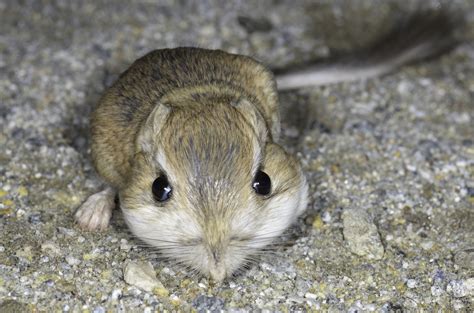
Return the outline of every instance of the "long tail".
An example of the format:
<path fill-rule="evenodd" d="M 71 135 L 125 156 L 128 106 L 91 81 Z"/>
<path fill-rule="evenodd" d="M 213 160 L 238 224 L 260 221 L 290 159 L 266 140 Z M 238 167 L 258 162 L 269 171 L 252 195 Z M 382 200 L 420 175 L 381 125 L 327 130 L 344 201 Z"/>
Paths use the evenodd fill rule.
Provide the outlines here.
<path fill-rule="evenodd" d="M 350 55 L 326 59 L 320 62 L 301 65 L 296 68 L 284 70 L 275 70 L 278 89 L 283 90 L 293 89 L 308 86 L 316 86 L 347 81 L 362 80 L 390 73 L 401 66 L 434 57 L 446 52 L 456 46 L 459 42 L 455 37 L 455 31 L 462 25 L 462 19 L 455 20 L 454 16 L 444 12 L 429 12 L 416 13 L 399 26 L 392 32 L 370 48 Z"/>

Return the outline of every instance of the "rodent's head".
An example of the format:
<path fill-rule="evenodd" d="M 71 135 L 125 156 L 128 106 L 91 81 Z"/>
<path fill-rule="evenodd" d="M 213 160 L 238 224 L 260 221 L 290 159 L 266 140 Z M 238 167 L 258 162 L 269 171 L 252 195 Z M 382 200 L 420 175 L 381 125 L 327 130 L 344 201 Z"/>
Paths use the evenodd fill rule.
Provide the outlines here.
<path fill-rule="evenodd" d="M 188 102 L 184 105 L 176 104 L 158 105 L 150 115 L 137 138 L 137 153 L 128 185 L 120 191 L 120 199 L 125 218 L 133 233 L 147 243 L 160 249 L 164 256 L 197 270 L 219 281 L 230 275 L 244 263 L 250 260 L 251 255 L 280 235 L 307 206 L 307 186 L 298 161 L 270 140 L 263 117 L 247 99 L 236 102 L 216 101 L 206 105 Z"/>

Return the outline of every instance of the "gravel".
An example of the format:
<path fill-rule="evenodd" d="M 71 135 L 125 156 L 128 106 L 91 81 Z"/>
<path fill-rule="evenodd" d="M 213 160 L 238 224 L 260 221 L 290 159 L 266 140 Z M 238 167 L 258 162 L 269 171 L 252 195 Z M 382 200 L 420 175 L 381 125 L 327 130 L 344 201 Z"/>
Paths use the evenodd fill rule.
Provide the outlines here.
<path fill-rule="evenodd" d="M 56 311 L 73 312 L 146 311 L 248 311 L 252 310 L 289 311 L 474 311 L 474 251 L 474 105 L 474 6 L 471 0 L 396 1 L 376 0 L 298 1 L 214 1 L 87 1 L 44 0 L 38 1 L 0 1 L 0 312 Z M 130 235 L 119 210 L 114 211 L 111 227 L 100 233 L 81 232 L 73 223 L 73 212 L 86 197 L 100 189 L 101 183 L 91 166 L 88 134 L 89 114 L 103 92 L 133 60 L 153 49 L 188 45 L 215 48 L 254 56 L 272 66 L 279 67 L 361 48 L 388 30 L 395 20 L 416 9 L 441 7 L 459 11 L 467 16 L 465 43 L 438 59 L 407 67 L 381 78 L 281 93 L 284 145 L 301 160 L 310 185 L 311 200 L 306 212 L 266 255 L 220 285 L 162 258 Z M 147 278 L 123 277 L 130 267 Z"/>

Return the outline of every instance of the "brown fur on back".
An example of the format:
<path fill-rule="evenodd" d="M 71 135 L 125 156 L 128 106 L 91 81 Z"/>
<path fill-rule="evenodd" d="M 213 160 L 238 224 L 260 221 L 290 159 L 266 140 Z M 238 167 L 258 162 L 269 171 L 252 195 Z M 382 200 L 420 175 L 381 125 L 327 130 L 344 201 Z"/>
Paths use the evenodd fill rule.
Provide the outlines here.
<path fill-rule="evenodd" d="M 177 48 L 171 49 L 156 50 L 137 60 L 127 71 L 122 74 L 117 82 L 105 92 L 92 116 L 91 124 L 92 140 L 92 157 L 97 170 L 102 177 L 113 186 L 120 189 L 124 184 L 128 176 L 134 156 L 139 151 L 135 151 L 135 142 L 137 134 L 151 111 L 158 103 L 172 99 L 176 102 L 179 98 L 193 96 L 192 90 L 198 90 L 193 97 L 207 96 L 211 93 L 237 101 L 241 98 L 245 98 L 253 103 L 264 119 L 273 141 L 277 139 L 279 134 L 279 119 L 278 102 L 273 74 L 261 64 L 248 57 L 230 54 L 219 50 L 208 50 L 196 48 Z"/>

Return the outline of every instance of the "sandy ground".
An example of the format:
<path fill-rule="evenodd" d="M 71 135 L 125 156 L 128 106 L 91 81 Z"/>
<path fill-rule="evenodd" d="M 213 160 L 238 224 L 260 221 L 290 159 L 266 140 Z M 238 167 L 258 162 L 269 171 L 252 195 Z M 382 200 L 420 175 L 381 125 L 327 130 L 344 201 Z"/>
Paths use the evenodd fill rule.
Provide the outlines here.
<path fill-rule="evenodd" d="M 176 310 L 247 310 L 261 308 L 283 311 L 327 310 L 340 311 L 473 311 L 474 283 L 474 109 L 472 101 L 474 93 L 474 3 L 470 1 L 324 1 L 158 1 L 111 2 L 91 1 L 0 1 L 0 311 L 82 311 L 86 312 Z M 111 227 L 103 233 L 80 232 L 71 216 L 80 203 L 101 186 L 89 159 L 88 116 L 103 90 L 136 58 L 153 49 L 186 45 L 216 48 L 254 56 L 274 67 L 360 48 L 391 27 L 394 21 L 420 8 L 438 6 L 463 12 L 467 16 L 466 42 L 442 58 L 409 67 L 382 78 L 281 93 L 285 145 L 301 158 L 312 192 L 307 212 L 281 239 L 281 244 L 244 272 L 219 286 L 199 275 L 191 275 L 173 263 L 164 262 L 129 234 L 118 209 L 114 214 Z M 137 270 L 149 269 L 151 261 L 151 292 L 123 280 L 126 263 Z"/>

